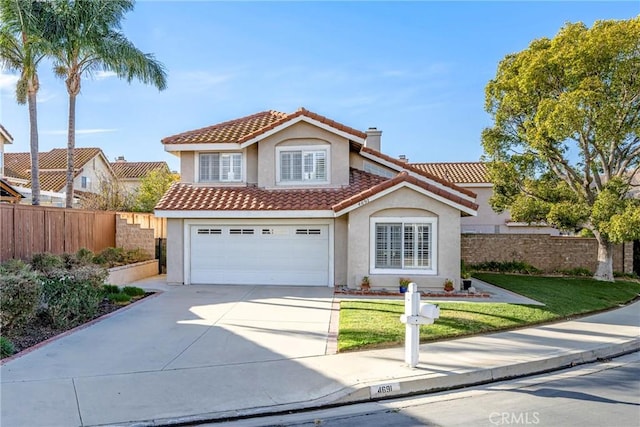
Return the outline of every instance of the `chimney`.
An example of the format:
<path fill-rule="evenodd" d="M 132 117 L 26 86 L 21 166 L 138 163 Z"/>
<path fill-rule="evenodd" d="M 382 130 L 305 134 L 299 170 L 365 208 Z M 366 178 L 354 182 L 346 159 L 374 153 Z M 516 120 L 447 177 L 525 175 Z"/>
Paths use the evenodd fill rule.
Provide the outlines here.
<path fill-rule="evenodd" d="M 125 163 L 126 161 L 124 156 L 119 156 L 116 158 L 116 162 L 119 163 Z"/>
<path fill-rule="evenodd" d="M 408 163 L 408 157 L 407 159 L 406 155 L 402 154 L 400 155 L 399 156 L 399 160 L 404 163 Z"/>
<path fill-rule="evenodd" d="M 374 127 L 370 127 L 366 132 L 367 136 L 364 146 L 380 152 L 381 150 L 381 137 L 382 131 L 376 130 L 378 129 Z"/>

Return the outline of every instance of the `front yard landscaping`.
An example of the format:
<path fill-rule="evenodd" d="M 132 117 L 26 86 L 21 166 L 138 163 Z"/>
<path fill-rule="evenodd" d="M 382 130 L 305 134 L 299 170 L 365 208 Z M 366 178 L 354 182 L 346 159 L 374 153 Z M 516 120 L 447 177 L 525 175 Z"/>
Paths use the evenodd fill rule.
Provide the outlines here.
<path fill-rule="evenodd" d="M 549 277 L 475 273 L 474 277 L 544 303 L 545 306 L 522 305 L 503 303 L 469 303 L 465 302 L 437 303 L 440 307 L 440 317 L 434 324 L 420 327 L 420 341 L 424 342 L 509 329 L 569 318 L 615 307 L 633 300 L 640 294 L 640 283 L 628 281 L 602 282 L 587 278 Z M 404 300 L 346 300 L 341 302 L 338 344 L 338 351 L 358 350 L 401 345 L 404 341 L 405 326 L 398 319 L 404 311 Z"/>
<path fill-rule="evenodd" d="M 108 248 L 98 254 L 83 249 L 74 254 L 53 255 L 47 253 L 35 254 L 28 264 L 19 260 L 10 260 L 0 265 L 0 342 L 1 358 L 7 357 L 59 334 L 116 310 L 132 301 L 150 295 L 143 290 L 135 287 L 120 287 L 104 283 L 108 276 L 108 267 L 137 261 L 144 256 L 137 251 L 127 251 L 115 248 Z"/>

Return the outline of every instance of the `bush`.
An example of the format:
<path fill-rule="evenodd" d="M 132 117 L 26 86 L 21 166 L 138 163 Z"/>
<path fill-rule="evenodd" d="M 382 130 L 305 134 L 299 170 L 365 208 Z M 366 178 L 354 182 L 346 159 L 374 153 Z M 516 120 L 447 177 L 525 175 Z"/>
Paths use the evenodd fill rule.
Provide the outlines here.
<path fill-rule="evenodd" d="M 132 297 L 141 296 L 145 294 L 144 290 L 138 287 L 128 286 L 127 286 L 122 289 L 122 292 Z"/>
<path fill-rule="evenodd" d="M 58 270 L 52 272 L 44 279 L 43 288 L 44 311 L 53 325 L 57 327 L 66 327 L 78 325 L 92 318 L 96 315 L 102 296 L 101 292 L 106 270 L 102 268 L 93 266 L 86 266 L 72 271 Z"/>
<path fill-rule="evenodd" d="M 19 259 L 9 259 L 0 265 L 0 274 L 13 273 L 18 272 L 22 270 L 31 270 L 31 266 L 23 261 Z"/>
<path fill-rule="evenodd" d="M 541 270 L 525 262 L 519 261 L 507 261 L 503 262 L 495 261 L 488 261 L 467 266 L 471 269 L 481 271 L 487 271 L 505 273 L 536 274 L 540 274 Z"/>
<path fill-rule="evenodd" d="M 84 248 L 82 248 L 77 251 L 75 255 L 78 260 L 83 264 L 85 265 L 92 264 L 95 255 L 94 254 L 91 250 Z"/>
<path fill-rule="evenodd" d="M 29 321 L 36 313 L 41 296 L 41 281 L 36 273 L 32 271 L 26 266 L 19 270 L 13 271 L 5 269 L 4 264 L 0 272 L 0 317 L 0 329 L 18 327 Z M 15 269 L 19 263 L 12 263 L 9 267 Z"/>
<path fill-rule="evenodd" d="M 102 288 L 104 295 L 106 296 L 110 294 L 116 294 L 120 292 L 120 288 L 119 287 L 115 285 L 111 285 L 107 284 L 108 285 L 103 285 Z"/>
<path fill-rule="evenodd" d="M 3 336 L 0 336 L 0 358 L 3 358 L 8 357 L 14 354 L 15 353 L 15 349 L 14 345 L 11 340 Z"/>
<path fill-rule="evenodd" d="M 112 293 L 107 296 L 107 297 L 111 302 L 118 303 L 130 302 L 132 298 L 131 296 L 125 293 L 121 292 L 119 293 Z"/>
<path fill-rule="evenodd" d="M 99 263 L 111 267 L 116 266 L 122 262 L 124 258 L 125 252 L 123 248 L 117 248 L 109 247 L 101 251 L 94 260 L 102 261 Z"/>
<path fill-rule="evenodd" d="M 65 268 L 65 262 L 61 256 L 50 254 L 52 253 L 37 253 L 33 255 L 30 263 L 33 270 L 40 271 L 40 272 L 47 273 L 53 270 Z"/>
<path fill-rule="evenodd" d="M 561 274 L 569 276 L 587 277 L 591 277 L 594 273 L 588 269 L 587 268 L 579 267 L 578 267 L 570 269 L 562 270 L 557 271 Z"/>

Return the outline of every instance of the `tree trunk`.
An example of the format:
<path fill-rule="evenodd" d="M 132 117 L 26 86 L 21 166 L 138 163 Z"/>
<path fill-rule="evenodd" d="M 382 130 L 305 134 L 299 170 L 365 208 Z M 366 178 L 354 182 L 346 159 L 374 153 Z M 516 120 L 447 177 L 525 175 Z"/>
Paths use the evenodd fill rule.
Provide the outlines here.
<path fill-rule="evenodd" d="M 75 113 L 76 95 L 70 92 L 69 97 L 69 105 L 68 128 L 67 160 L 66 187 L 66 208 L 73 208 L 74 177 L 75 173 L 74 166 L 75 132 Z"/>
<path fill-rule="evenodd" d="M 31 83 L 27 96 L 30 125 L 30 143 L 31 165 L 31 189 L 32 205 L 40 205 L 40 190 L 39 167 L 39 145 L 37 119 L 37 86 L 35 89 Z"/>
<path fill-rule="evenodd" d="M 598 232 L 594 230 L 594 235 L 598 243 L 598 250 L 597 259 L 598 263 L 596 273 L 595 271 L 594 279 L 604 281 L 614 282 L 613 269 L 613 244 Z"/>

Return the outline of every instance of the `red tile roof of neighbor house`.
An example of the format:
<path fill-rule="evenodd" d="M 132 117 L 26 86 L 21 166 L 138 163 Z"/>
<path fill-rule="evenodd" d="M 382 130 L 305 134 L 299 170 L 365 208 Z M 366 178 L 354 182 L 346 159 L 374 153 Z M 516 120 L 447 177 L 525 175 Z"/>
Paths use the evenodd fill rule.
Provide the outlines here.
<path fill-rule="evenodd" d="M 412 163 L 411 166 L 417 169 L 451 182 L 459 184 L 478 183 L 489 183 L 487 172 L 486 164 L 482 162 L 454 162 L 452 163 Z"/>
<path fill-rule="evenodd" d="M 5 170 L 5 174 L 12 177 L 24 179 L 29 179 L 31 170 L 31 158 L 29 152 L 20 152 L 18 153 L 5 153 L 5 168 L 11 170 L 12 176 Z M 67 149 L 52 149 L 51 151 L 39 153 L 39 169 L 42 171 L 48 170 L 65 171 L 67 167 Z M 101 153 L 101 148 L 75 148 L 74 153 L 74 169 L 79 170 L 90 160 Z"/>
<path fill-rule="evenodd" d="M 118 161 L 110 163 L 110 164 L 117 178 L 122 179 L 135 179 L 142 178 L 150 172 L 156 170 L 160 170 L 165 169 L 168 173 L 169 168 L 166 162 L 162 161 L 152 162 L 136 162 Z"/>
<path fill-rule="evenodd" d="M 362 147 L 361 151 L 375 156 L 381 159 L 399 166 L 405 169 L 416 173 L 441 184 L 456 191 L 475 198 L 476 194 L 471 191 L 456 185 L 452 182 L 421 168 L 416 167 L 415 164 L 410 164 L 367 147 Z"/>
<path fill-rule="evenodd" d="M 309 111 L 301 107 L 295 112 L 289 114 L 270 110 L 233 120 L 167 137 L 162 139 L 163 144 L 221 143 L 242 143 L 261 135 L 289 121 L 301 116 L 307 117 L 362 139 L 366 138 L 366 133 L 344 125 L 318 114 Z"/>
<path fill-rule="evenodd" d="M 406 181 L 454 202 L 473 209 L 477 209 L 477 204 L 454 195 L 442 189 L 412 177 L 406 171 L 391 179 L 382 177 L 352 168 L 350 172 L 350 182 L 349 186 L 337 189 L 281 189 L 269 190 L 251 186 L 245 187 L 205 187 L 184 183 L 174 183 L 154 209 L 161 210 L 234 210 L 264 211 L 291 210 L 342 210 L 378 193 Z"/>

